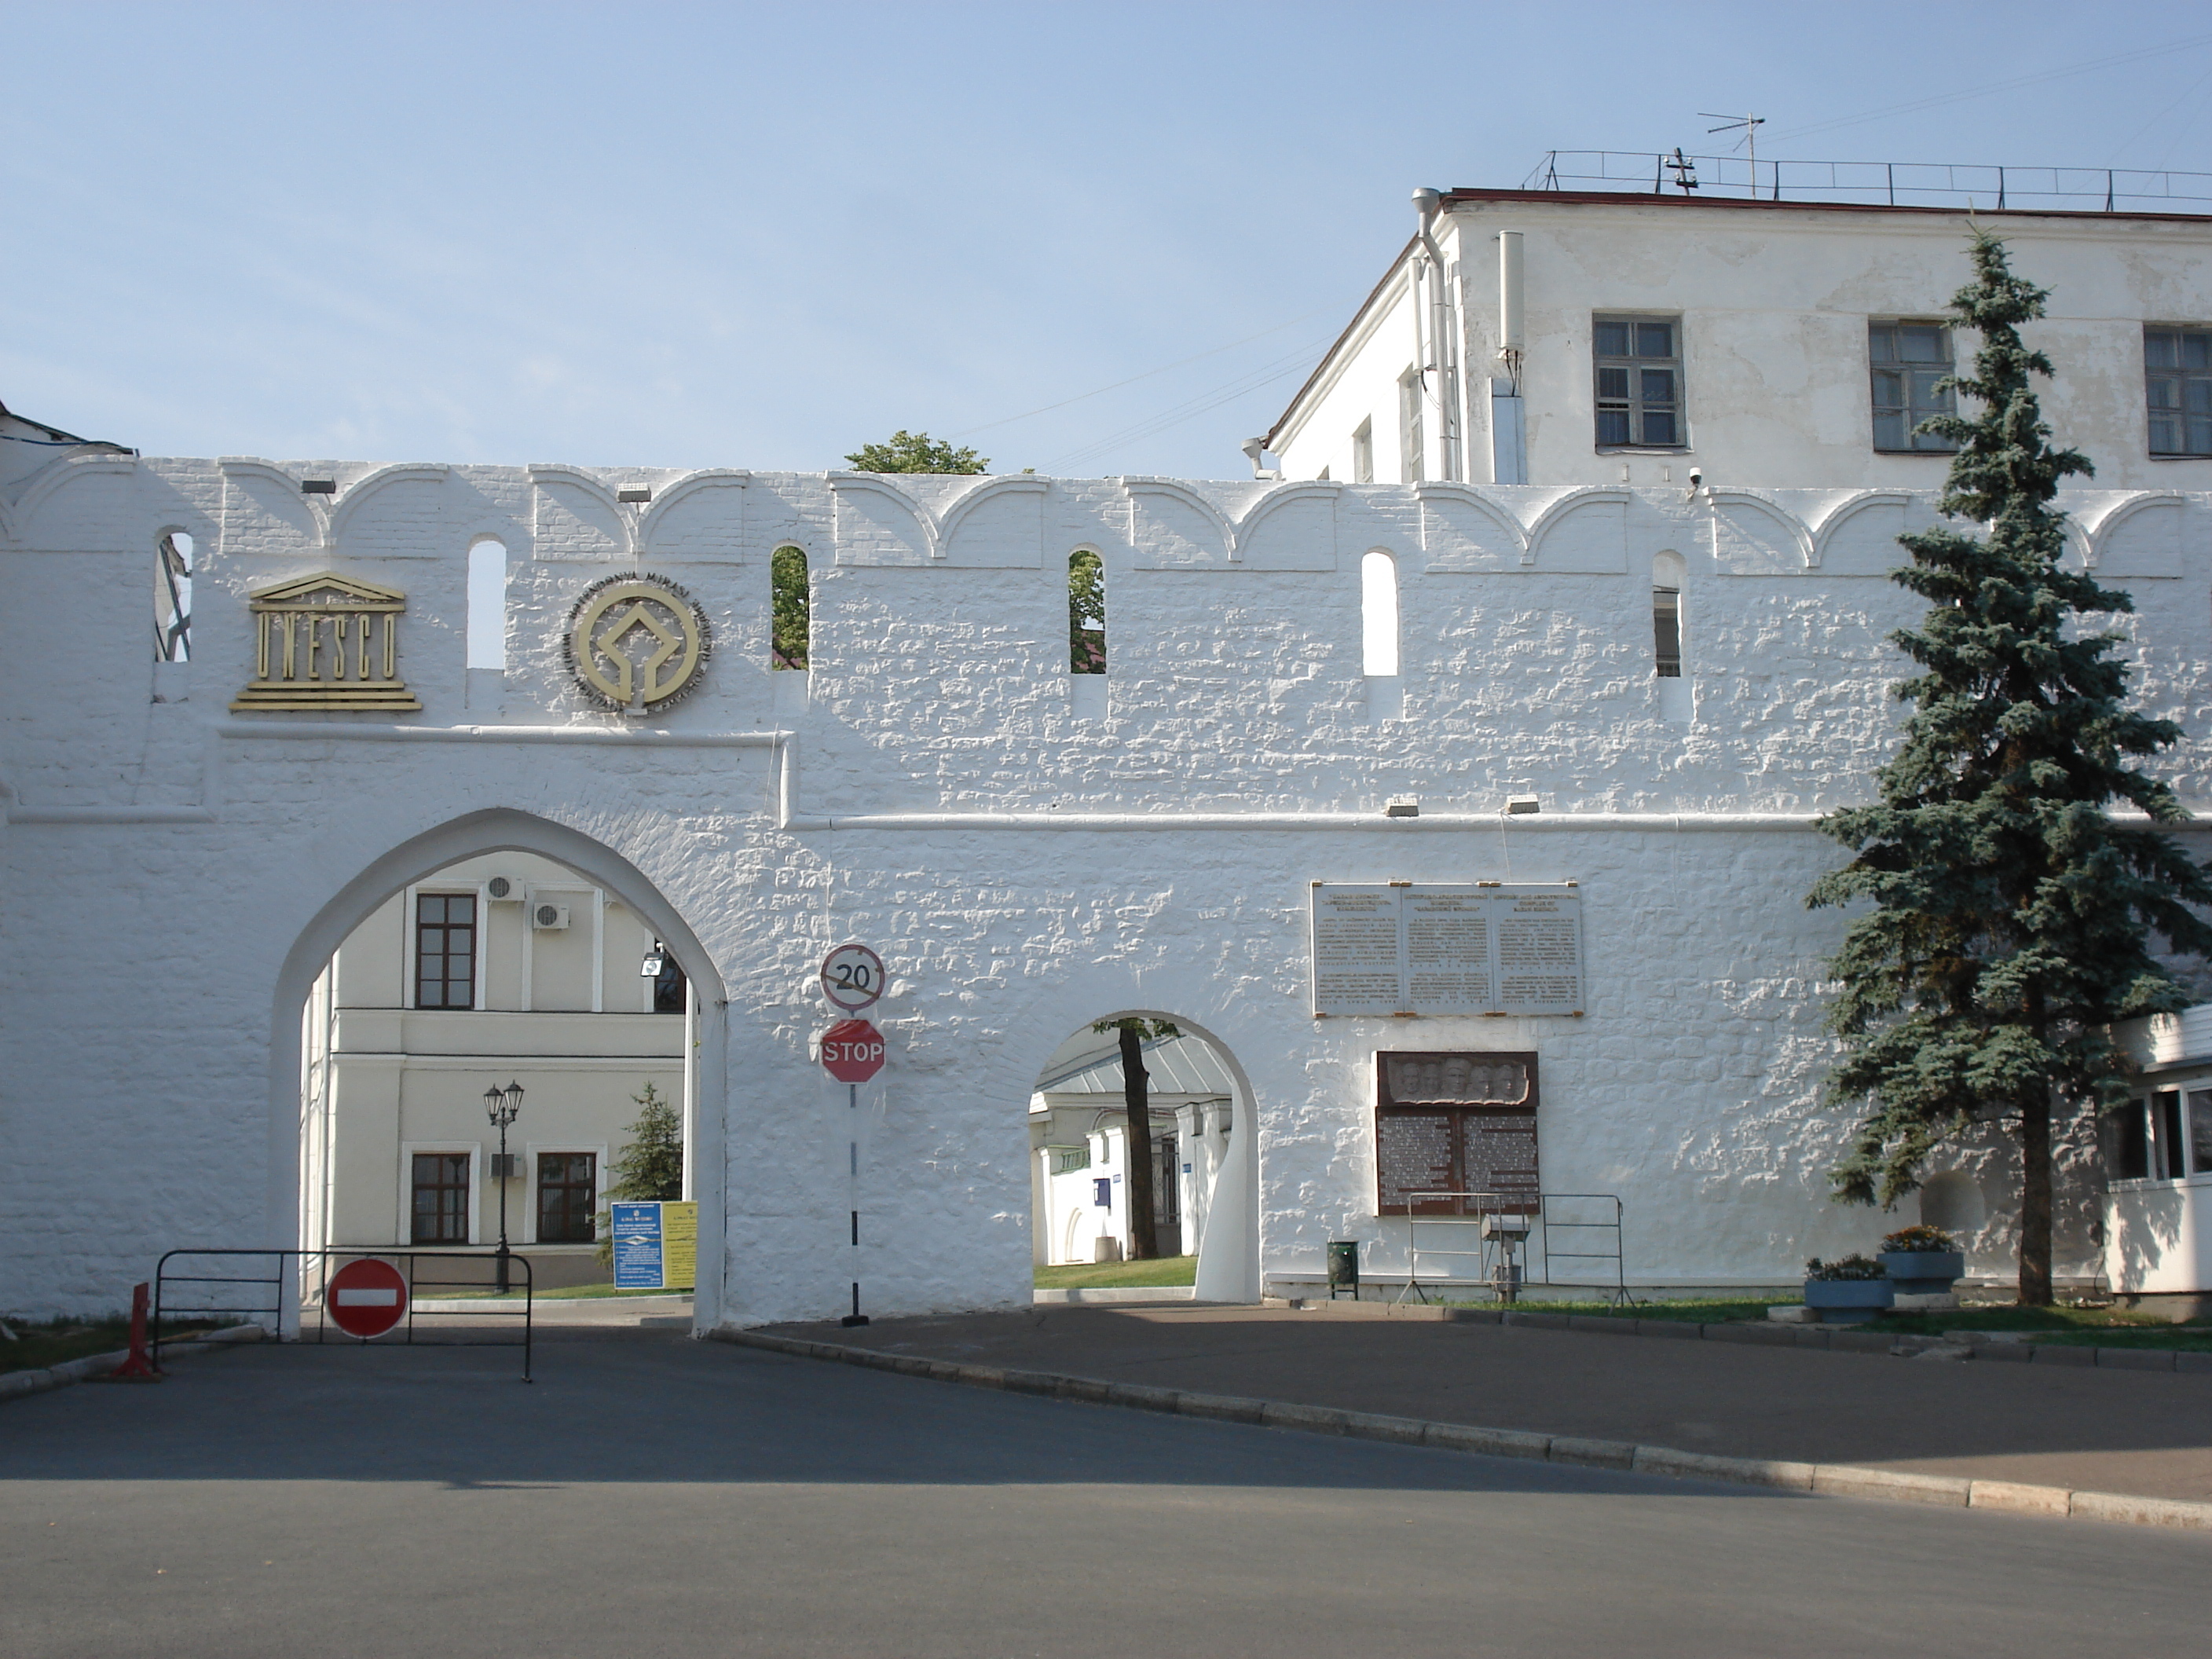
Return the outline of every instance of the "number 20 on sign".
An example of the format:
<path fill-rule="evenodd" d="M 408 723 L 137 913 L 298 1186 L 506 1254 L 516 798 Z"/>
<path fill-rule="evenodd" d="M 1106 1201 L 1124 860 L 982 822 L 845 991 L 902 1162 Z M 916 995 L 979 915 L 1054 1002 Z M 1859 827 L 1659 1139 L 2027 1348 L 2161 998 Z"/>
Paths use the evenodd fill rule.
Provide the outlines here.
<path fill-rule="evenodd" d="M 836 948 L 824 958 L 820 969 L 820 981 L 825 998 L 835 1006 L 850 1014 L 873 1006 L 882 996 L 886 977 L 882 959 L 868 946 L 849 942 Z"/>

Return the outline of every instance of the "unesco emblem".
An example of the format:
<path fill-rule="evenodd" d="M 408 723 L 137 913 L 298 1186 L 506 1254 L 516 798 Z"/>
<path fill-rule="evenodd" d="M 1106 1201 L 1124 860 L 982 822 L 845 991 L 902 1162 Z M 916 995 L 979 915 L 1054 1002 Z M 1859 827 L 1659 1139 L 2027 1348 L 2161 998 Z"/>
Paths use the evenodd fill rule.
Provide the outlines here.
<path fill-rule="evenodd" d="M 683 586 L 664 578 L 648 575 L 609 577 L 585 589 L 572 611 L 563 644 L 568 666 L 584 696 L 601 707 L 624 714 L 641 714 L 668 708 L 697 689 L 711 652 L 711 633 L 707 618 Z"/>

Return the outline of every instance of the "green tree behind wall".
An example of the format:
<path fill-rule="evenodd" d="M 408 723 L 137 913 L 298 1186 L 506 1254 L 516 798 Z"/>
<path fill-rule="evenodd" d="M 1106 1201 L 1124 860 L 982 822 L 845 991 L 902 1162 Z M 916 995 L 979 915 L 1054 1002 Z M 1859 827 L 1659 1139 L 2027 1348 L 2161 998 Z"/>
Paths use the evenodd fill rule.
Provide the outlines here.
<path fill-rule="evenodd" d="M 884 442 L 866 444 L 844 459 L 857 471 L 878 473 L 979 474 L 988 471 L 989 462 L 971 448 L 956 447 L 948 442 L 932 440 L 927 433 L 910 433 L 901 428 Z"/>
<path fill-rule="evenodd" d="M 641 1092 L 630 1097 L 641 1110 L 628 1131 L 629 1141 L 610 1163 L 603 1198 L 609 1201 L 680 1201 L 684 1175 L 683 1127 L 679 1107 L 660 1097 L 653 1082 L 647 1080 Z M 612 1265 L 612 1243 L 610 1211 L 603 1206 L 598 1218 L 598 1260 L 602 1267 Z"/>
<path fill-rule="evenodd" d="M 1070 672 L 1077 674 L 1103 674 L 1107 669 L 1104 641 L 1105 594 L 1102 562 L 1097 552 L 1081 549 L 1069 557 L 1069 619 Z"/>
<path fill-rule="evenodd" d="M 771 558 L 772 669 L 802 670 L 808 669 L 811 629 L 811 602 L 808 559 L 803 549 L 788 545 L 776 549 Z"/>

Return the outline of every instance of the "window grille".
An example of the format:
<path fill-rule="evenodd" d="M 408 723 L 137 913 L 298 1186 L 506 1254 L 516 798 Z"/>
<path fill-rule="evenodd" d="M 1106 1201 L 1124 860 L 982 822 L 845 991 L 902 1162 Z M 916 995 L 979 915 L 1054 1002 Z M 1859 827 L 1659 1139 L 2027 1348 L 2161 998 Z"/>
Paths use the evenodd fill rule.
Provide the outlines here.
<path fill-rule="evenodd" d="M 1088 1146 L 1071 1148 L 1054 1148 L 1054 1175 L 1062 1175 L 1079 1171 L 1091 1166 L 1092 1158 Z"/>
<path fill-rule="evenodd" d="M 2154 455 L 2212 456 L 2212 329 L 2167 327 L 2145 329 L 2146 386 L 2149 419 L 2149 451 Z"/>
<path fill-rule="evenodd" d="M 1933 416 L 1954 413 L 1954 393 L 1940 384 L 1954 372 L 1950 330 L 1942 324 L 1893 322 L 1869 324 L 1869 360 L 1873 415 L 1873 447 L 1885 453 L 1951 453 L 1957 447 L 1951 438 L 1915 431 L 1919 423 Z"/>
<path fill-rule="evenodd" d="M 1683 416 L 1683 384 L 1679 348 L 1679 325 L 1674 320 L 1601 316 L 1593 319 L 1596 410 L 1596 444 L 1601 447 L 1686 447 Z"/>

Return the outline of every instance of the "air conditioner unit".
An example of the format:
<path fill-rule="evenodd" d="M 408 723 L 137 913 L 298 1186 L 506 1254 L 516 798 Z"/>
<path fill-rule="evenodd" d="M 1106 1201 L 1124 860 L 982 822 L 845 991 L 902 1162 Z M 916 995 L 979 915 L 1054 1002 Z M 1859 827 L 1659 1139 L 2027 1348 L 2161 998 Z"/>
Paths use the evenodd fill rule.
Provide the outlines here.
<path fill-rule="evenodd" d="M 517 878 L 501 874 L 491 876 L 485 884 L 485 890 L 488 898 L 495 902 L 520 902 L 525 896 L 523 881 Z"/>
<path fill-rule="evenodd" d="M 543 931 L 556 931 L 567 929 L 570 924 L 569 907 L 548 902 L 539 902 L 532 908 L 531 919 L 533 928 Z"/>

